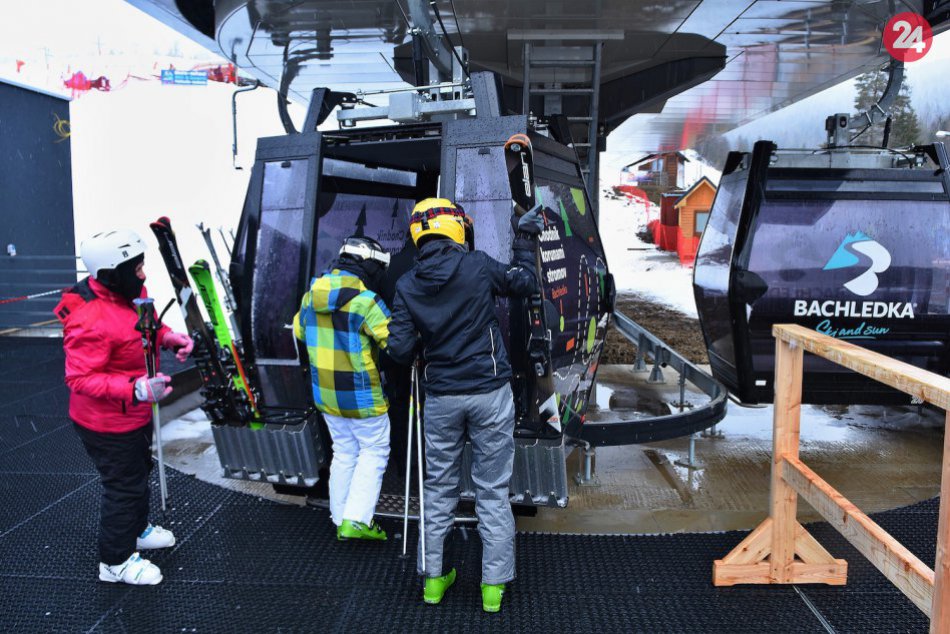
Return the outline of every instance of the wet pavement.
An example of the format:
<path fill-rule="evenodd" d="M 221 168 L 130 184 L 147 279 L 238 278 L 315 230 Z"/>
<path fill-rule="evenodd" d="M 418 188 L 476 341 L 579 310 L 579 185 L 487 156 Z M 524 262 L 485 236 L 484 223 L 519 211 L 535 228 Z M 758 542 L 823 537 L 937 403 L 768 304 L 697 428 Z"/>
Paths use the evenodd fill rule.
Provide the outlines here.
<path fill-rule="evenodd" d="M 689 438 L 683 438 L 642 445 L 597 448 L 593 464 L 593 477 L 586 483 L 580 475 L 584 472 L 583 451 L 575 450 L 569 459 L 570 499 L 567 509 L 540 508 L 534 517 L 518 517 L 519 531 L 596 534 L 639 534 L 718 531 L 753 528 L 765 517 L 768 499 L 772 420 L 772 407 L 746 408 L 730 403 L 726 418 L 715 428 L 715 434 L 696 435 L 694 468 L 689 468 Z M 866 513 L 901 507 L 939 494 L 943 417 L 933 410 L 871 406 L 803 406 L 800 454 L 805 462 Z M 166 425 L 164 435 L 166 463 L 209 482 L 262 497 L 302 505 L 303 498 L 275 494 L 269 484 L 223 479 L 208 424 L 198 409 Z M 671 373 L 665 385 L 647 384 L 644 375 L 634 375 L 631 366 L 601 366 L 598 375 L 598 409 L 588 413 L 589 420 L 619 420 L 667 413 L 678 406 L 678 391 Z M 818 520 L 819 516 L 802 500 L 798 512 L 802 521 Z M 705 398 L 700 393 L 689 392 L 685 404 Z"/>

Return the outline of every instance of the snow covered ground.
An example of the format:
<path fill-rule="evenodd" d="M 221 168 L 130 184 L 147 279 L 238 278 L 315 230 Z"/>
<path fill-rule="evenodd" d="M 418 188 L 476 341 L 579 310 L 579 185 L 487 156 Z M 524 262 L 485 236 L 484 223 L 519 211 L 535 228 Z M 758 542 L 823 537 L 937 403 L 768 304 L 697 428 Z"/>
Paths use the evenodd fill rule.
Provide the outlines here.
<path fill-rule="evenodd" d="M 210 430 L 210 421 L 204 412 L 200 408 L 196 408 L 171 421 L 163 422 L 162 427 L 162 437 L 163 443 L 173 442 L 180 440 L 197 440 L 208 435 L 208 430 Z"/>
<path fill-rule="evenodd" d="M 658 209 L 655 205 L 629 204 L 625 201 L 610 198 L 602 194 L 600 198 L 599 219 L 599 230 L 606 254 L 609 268 L 614 277 L 618 293 L 630 292 L 649 298 L 692 317 L 696 317 L 697 313 L 692 290 L 692 269 L 681 265 L 676 254 L 658 250 L 655 245 L 645 243 L 637 237 L 638 231 L 645 226 L 649 218 L 658 218 Z"/>

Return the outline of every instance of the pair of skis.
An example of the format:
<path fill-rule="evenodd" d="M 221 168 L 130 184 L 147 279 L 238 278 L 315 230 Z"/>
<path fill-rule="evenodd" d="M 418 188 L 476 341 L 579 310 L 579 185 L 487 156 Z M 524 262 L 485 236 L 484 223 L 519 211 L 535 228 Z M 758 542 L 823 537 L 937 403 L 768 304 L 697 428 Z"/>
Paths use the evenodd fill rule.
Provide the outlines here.
<path fill-rule="evenodd" d="M 202 393 L 205 399 L 203 408 L 213 422 L 236 425 L 250 423 L 252 427 L 259 427 L 260 416 L 254 392 L 249 384 L 240 353 L 228 329 L 224 312 L 214 286 L 208 262 L 199 259 L 190 269 L 211 321 L 211 330 L 201 315 L 193 288 L 190 284 L 170 221 L 166 216 L 149 225 L 159 244 L 159 249 L 167 269 L 187 328 L 195 343 L 193 357 L 202 379 Z"/>
<path fill-rule="evenodd" d="M 260 418 L 254 393 L 250 386 L 238 347 L 230 332 L 222 305 L 216 290 L 208 262 L 200 258 L 188 269 L 194 280 L 209 316 L 221 357 L 226 369 L 231 370 L 231 378 L 234 388 L 240 393 L 245 395 L 254 419 Z"/>
<path fill-rule="evenodd" d="M 527 405 L 524 420 L 518 421 L 516 435 L 559 435 L 561 431 L 551 365 L 551 336 L 546 319 L 543 292 L 540 241 L 538 236 L 520 235 L 536 242 L 536 270 L 538 277 L 538 291 L 526 299 L 527 339 L 526 354 L 528 365 L 533 373 L 533 380 L 526 379 L 525 401 Z M 526 134 L 515 134 L 505 143 L 504 152 L 514 212 L 519 218 L 539 206 L 536 199 L 532 145 Z M 547 228 L 547 219 L 542 208 L 541 213 Z"/>

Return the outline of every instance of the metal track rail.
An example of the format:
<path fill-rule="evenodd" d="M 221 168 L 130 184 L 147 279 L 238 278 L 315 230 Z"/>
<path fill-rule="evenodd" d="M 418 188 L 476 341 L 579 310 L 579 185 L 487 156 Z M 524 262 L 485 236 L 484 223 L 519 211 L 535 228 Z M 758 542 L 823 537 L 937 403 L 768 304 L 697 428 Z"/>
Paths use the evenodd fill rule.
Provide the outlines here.
<path fill-rule="evenodd" d="M 662 367 L 670 367 L 678 373 L 681 399 L 685 389 L 685 384 L 690 383 L 709 397 L 709 402 L 686 410 L 662 416 L 615 422 L 586 422 L 581 428 L 580 439 L 594 446 L 626 445 L 657 441 L 686 436 L 710 427 L 720 421 L 726 414 L 727 389 L 711 376 L 678 354 L 667 344 L 622 313 L 615 311 L 613 315 L 616 329 L 638 348 L 634 372 L 647 370 L 647 358 L 652 359 L 650 382 L 662 382 Z"/>

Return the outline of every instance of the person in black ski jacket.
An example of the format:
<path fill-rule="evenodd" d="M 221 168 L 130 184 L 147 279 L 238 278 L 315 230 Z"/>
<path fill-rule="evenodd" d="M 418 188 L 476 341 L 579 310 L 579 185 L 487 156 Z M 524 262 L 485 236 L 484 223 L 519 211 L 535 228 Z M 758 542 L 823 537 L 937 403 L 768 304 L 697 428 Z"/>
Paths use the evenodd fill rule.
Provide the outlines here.
<path fill-rule="evenodd" d="M 420 554 L 418 569 L 425 577 L 424 602 L 439 603 L 456 576 L 455 568 L 443 573 L 443 543 L 453 523 L 453 512 L 458 501 L 461 457 L 466 435 L 473 445 L 472 474 L 476 487 L 476 508 L 483 547 L 482 580 L 483 610 L 499 611 L 505 583 L 514 578 L 514 522 L 509 502 L 509 488 L 514 456 L 514 403 L 510 384 L 511 369 L 495 310 L 495 296 L 529 296 L 538 289 L 535 267 L 536 239 L 514 237 L 511 264 L 503 264 L 478 251 L 467 249 L 464 212 L 447 199 L 429 198 L 417 204 L 410 219 L 410 232 L 420 252 L 416 264 L 396 284 L 387 354 L 398 363 L 411 364 L 420 351 L 424 365 L 421 378 L 426 397 L 424 409 L 426 468 L 424 491 L 426 553 L 424 562 Z M 539 211 L 534 211 L 515 221 L 518 234 L 539 235 L 544 223 Z"/>

